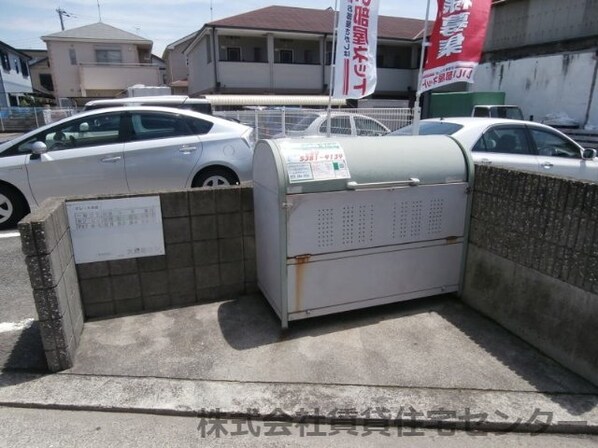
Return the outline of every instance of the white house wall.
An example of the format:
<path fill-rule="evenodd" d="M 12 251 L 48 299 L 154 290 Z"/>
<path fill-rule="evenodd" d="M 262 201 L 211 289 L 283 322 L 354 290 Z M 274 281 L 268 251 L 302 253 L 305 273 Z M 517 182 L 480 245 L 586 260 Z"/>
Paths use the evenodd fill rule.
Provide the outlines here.
<path fill-rule="evenodd" d="M 82 95 L 79 74 L 79 66 L 71 64 L 69 52 L 71 48 L 75 48 L 77 64 L 96 64 L 95 50 L 103 48 L 120 48 L 122 57 L 122 63 L 139 64 L 137 46 L 129 44 L 108 44 L 104 45 L 100 44 L 54 41 L 48 41 L 47 44 L 50 63 L 52 69 L 55 92 L 56 97 L 76 97 Z"/>
<path fill-rule="evenodd" d="M 472 91 L 505 91 L 507 103 L 521 106 L 526 117 L 533 115 L 535 121 L 541 121 L 547 114 L 564 113 L 584 125 L 590 97 L 594 97 L 587 125 L 598 127 L 598 95 L 595 88 L 592 93 L 592 80 L 595 75 L 596 60 L 593 51 L 545 56 L 541 56 L 509 61 L 481 64 L 477 70 Z"/>
<path fill-rule="evenodd" d="M 205 36 L 187 55 L 189 67 L 188 90 L 189 94 L 192 95 L 214 87 L 215 82 L 214 77 L 214 63 L 213 58 L 209 59 L 208 56 L 208 52 L 212 53 L 212 48 L 208 48 L 208 43 L 210 40 Z M 208 60 L 212 60 L 212 62 L 208 64 Z"/>
<path fill-rule="evenodd" d="M 289 90 L 296 89 L 322 90 L 322 69 L 320 65 L 285 64 L 274 64 L 274 89 L 285 89 Z"/>
<path fill-rule="evenodd" d="M 23 76 L 20 63 L 22 57 L 5 49 L 8 55 L 10 64 L 10 71 L 8 72 L 1 67 L 2 73 L 2 80 L 4 85 L 4 89 L 7 94 L 14 93 L 32 93 L 32 88 L 30 75 L 26 77 Z"/>
<path fill-rule="evenodd" d="M 269 65 L 265 63 L 250 63 L 228 62 L 218 62 L 218 69 L 219 81 L 223 89 L 230 88 L 255 88 L 266 89 L 270 88 L 270 82 Z"/>

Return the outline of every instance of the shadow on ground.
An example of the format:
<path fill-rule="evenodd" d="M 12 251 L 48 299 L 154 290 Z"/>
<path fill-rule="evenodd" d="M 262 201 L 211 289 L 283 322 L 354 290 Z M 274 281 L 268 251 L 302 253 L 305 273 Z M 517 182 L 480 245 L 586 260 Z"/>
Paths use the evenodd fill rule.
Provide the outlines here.
<path fill-rule="evenodd" d="M 222 303 L 218 310 L 218 317 L 224 338 L 235 350 L 247 350 L 261 346 L 297 339 L 318 337 L 324 334 L 374 325 L 386 320 L 403 318 L 420 314 L 434 313 L 449 323 L 482 350 L 532 387 L 536 392 L 544 392 L 555 402 L 575 415 L 582 414 L 598 406 L 598 388 L 565 368 L 501 326 L 464 304 L 456 296 L 444 295 L 422 300 L 416 300 L 332 315 L 290 322 L 290 329 L 282 330 L 279 319 L 265 300 L 255 303 L 242 299 Z M 429 368 L 440 368 L 432 355 Z M 389 344 L 394 344 L 392 338 L 381 342 Z M 578 394 L 572 400 L 571 394 Z"/>

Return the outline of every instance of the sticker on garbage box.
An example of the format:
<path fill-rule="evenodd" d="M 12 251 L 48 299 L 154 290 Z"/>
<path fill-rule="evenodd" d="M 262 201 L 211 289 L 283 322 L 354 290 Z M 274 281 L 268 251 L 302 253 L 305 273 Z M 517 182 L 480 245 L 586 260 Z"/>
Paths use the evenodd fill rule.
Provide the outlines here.
<path fill-rule="evenodd" d="M 303 143 L 289 142 L 285 142 L 282 146 L 282 155 L 286 165 L 290 183 L 331 180 L 336 179 L 347 179 L 351 177 L 345 156 L 344 150 L 338 142 L 307 142 Z"/>
<path fill-rule="evenodd" d="M 124 259 L 161 255 L 165 254 L 160 200 L 159 196 L 93 200 L 67 202 L 67 211 L 76 264 L 101 261 Z"/>

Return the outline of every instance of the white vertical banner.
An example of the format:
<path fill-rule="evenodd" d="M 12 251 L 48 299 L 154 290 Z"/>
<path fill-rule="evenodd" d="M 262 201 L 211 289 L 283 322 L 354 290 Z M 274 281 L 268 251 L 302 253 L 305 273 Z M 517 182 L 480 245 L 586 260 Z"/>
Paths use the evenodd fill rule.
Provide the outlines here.
<path fill-rule="evenodd" d="M 349 98 L 358 99 L 369 95 L 374 92 L 377 80 L 376 65 L 376 50 L 377 44 L 379 0 L 340 0 L 337 28 L 333 98 Z"/>

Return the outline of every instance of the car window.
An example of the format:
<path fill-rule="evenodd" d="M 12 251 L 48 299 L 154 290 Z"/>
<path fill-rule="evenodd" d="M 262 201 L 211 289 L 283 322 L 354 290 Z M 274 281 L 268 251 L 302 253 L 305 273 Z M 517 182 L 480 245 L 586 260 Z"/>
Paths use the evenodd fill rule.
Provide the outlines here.
<path fill-rule="evenodd" d="M 331 118 L 330 123 L 331 134 L 340 135 L 351 135 L 351 124 L 349 116 L 337 116 Z M 320 128 L 319 132 L 323 134 L 327 134 L 327 123 L 325 119 Z"/>
<path fill-rule="evenodd" d="M 159 139 L 179 137 L 193 134 L 185 118 L 175 114 L 170 114 L 154 112 L 137 112 L 131 114 L 132 132 L 131 139 L 135 141 Z"/>
<path fill-rule="evenodd" d="M 379 123 L 372 119 L 361 117 L 354 117 L 356 129 L 357 136 L 380 136 L 386 134 L 388 131 Z"/>
<path fill-rule="evenodd" d="M 556 134 L 549 131 L 530 128 L 531 134 L 539 154 L 543 156 L 553 156 L 571 158 L 581 158 L 581 153 L 578 147 L 577 147 L 571 142 Z"/>
<path fill-rule="evenodd" d="M 30 153 L 28 145 L 36 141 L 41 141 L 46 144 L 48 151 L 53 151 L 111 144 L 121 141 L 119 134 L 120 130 L 121 117 L 121 113 L 110 113 L 81 118 L 52 128 L 44 132 L 37 134 L 19 145 L 19 152 L 24 153 Z"/>
<path fill-rule="evenodd" d="M 494 127 L 487 130 L 473 147 L 471 151 L 481 151 L 510 154 L 526 154 L 528 155 L 533 153 L 528 143 L 524 127 Z"/>
<path fill-rule="evenodd" d="M 203 135 L 208 133 L 213 127 L 213 123 L 205 120 L 194 118 L 187 118 L 187 123 L 191 129 L 194 134 L 199 135 Z"/>
<path fill-rule="evenodd" d="M 463 126 L 459 124 L 442 121 L 433 121 L 427 122 L 423 121 L 420 122 L 419 135 L 451 135 L 460 130 Z M 392 132 L 386 135 L 413 135 L 413 125 L 408 125 Z"/>
<path fill-rule="evenodd" d="M 297 120 L 294 115 L 285 118 L 287 119 L 286 129 L 290 131 L 304 131 L 320 116 L 317 114 L 308 114 Z"/>

